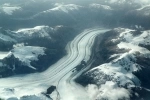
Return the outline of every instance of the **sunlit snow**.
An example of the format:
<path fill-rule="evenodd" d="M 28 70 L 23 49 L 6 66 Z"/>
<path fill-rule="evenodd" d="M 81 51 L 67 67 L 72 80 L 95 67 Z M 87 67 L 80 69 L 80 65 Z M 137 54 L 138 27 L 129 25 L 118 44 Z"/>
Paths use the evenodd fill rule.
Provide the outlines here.
<path fill-rule="evenodd" d="M 6 3 L 2 5 L 2 9 L 6 14 L 11 15 L 15 12 L 13 11 L 21 10 L 21 7 L 17 6 L 13 6 L 8 3 Z"/>

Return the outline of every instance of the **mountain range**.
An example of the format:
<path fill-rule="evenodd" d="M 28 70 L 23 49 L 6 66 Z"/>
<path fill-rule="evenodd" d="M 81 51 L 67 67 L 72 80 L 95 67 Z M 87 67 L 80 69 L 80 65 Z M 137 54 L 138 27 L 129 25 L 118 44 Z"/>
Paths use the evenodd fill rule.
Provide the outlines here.
<path fill-rule="evenodd" d="M 150 55 L 150 2 L 147 0 L 98 0 L 77 1 L 63 0 L 43 0 L 45 1 L 37 0 L 27 0 L 29 1 L 21 0 L 1 0 L 0 3 L 0 75 L 0 98 L 8 100 L 150 100 L 150 71 L 149 67 Z"/>

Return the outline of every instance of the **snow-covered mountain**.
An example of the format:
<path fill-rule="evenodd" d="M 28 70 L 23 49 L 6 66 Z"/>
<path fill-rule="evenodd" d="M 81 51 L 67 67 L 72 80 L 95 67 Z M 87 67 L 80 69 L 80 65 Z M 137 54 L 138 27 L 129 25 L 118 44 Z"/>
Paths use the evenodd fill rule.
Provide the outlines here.
<path fill-rule="evenodd" d="M 15 12 L 22 9 L 21 8 L 20 6 L 11 5 L 8 3 L 3 3 L 5 4 L 1 5 L 0 10 L 1 13 L 5 13 L 7 15 L 11 15 Z"/>
<path fill-rule="evenodd" d="M 16 47 L 9 52 L 8 53 L 3 59 L 2 58 L 0 62 L 1 64 L 0 68 L 1 70 L 1 77 L 4 77 L 8 75 L 8 76 L 14 73 L 17 73 L 18 70 L 20 74 L 20 72 L 23 73 L 22 71 L 24 70 L 25 71 L 28 69 L 29 71 L 30 68 L 34 70 L 36 70 L 39 68 L 35 68 L 37 67 L 31 65 L 32 62 L 35 62 L 39 60 L 40 58 L 41 57 L 47 54 L 45 54 L 46 49 L 45 51 L 46 48 L 38 47 L 24 46 L 20 46 L 22 47 Z M 26 69 L 26 67 L 30 67 L 29 68 Z M 6 73 L 7 71 L 7 75 Z"/>
<path fill-rule="evenodd" d="M 69 13 L 71 11 L 79 10 L 82 6 L 77 5 L 73 4 L 64 5 L 62 4 L 55 4 L 56 7 L 53 8 L 46 11 L 44 11 L 44 13 L 54 11 L 61 11 L 67 13 Z"/>
<path fill-rule="evenodd" d="M 143 89 L 149 89 L 149 81 L 148 83 L 149 77 L 149 67 L 150 63 L 146 62 L 150 59 L 150 50 L 149 46 L 150 46 L 149 40 L 150 36 L 150 31 L 148 30 L 143 31 L 124 28 L 115 28 L 115 29 L 105 34 L 106 35 L 100 44 L 99 50 L 97 53 L 98 57 L 96 61 L 101 60 L 102 64 L 98 66 L 93 68 L 84 74 L 83 77 L 87 77 L 87 79 L 90 79 L 88 83 L 93 83 L 98 85 L 98 91 L 96 97 L 96 99 L 100 99 L 116 100 L 124 98 L 128 99 L 131 98 L 135 98 L 133 99 L 138 98 L 146 98 L 144 100 L 148 100 L 146 97 L 147 94 L 143 95 L 141 91 L 140 93 L 139 90 L 136 95 L 134 95 L 132 89 L 139 87 L 142 88 L 141 90 L 142 91 L 144 91 Z M 84 80 L 79 81 L 83 84 Z M 116 94 L 116 93 L 119 89 L 119 93 Z M 148 90 L 145 90 L 146 91 L 148 92 Z"/>
<path fill-rule="evenodd" d="M 28 38 L 28 40 L 31 36 L 32 38 L 35 37 L 40 37 L 38 38 L 42 37 L 43 39 L 43 37 L 47 38 L 51 38 L 50 33 L 53 33 L 53 28 L 48 26 L 37 26 L 33 28 L 30 28 L 20 29 L 15 32 L 18 36 L 19 35 L 20 38 Z"/>
<path fill-rule="evenodd" d="M 88 5 L 92 8 L 99 9 L 101 10 L 103 9 L 110 10 L 114 10 L 110 7 L 111 6 L 98 4 L 94 3 L 96 4 L 92 4 Z"/>
<path fill-rule="evenodd" d="M 1 54 L 0 61 L 0 69 L 3 71 L 0 71 L 1 77 L 5 77 L 17 74 L 29 73 L 34 72 L 40 72 L 47 69 L 49 65 L 53 64 L 55 62 L 62 57 L 65 53 L 65 47 L 67 43 L 67 41 L 71 41 L 69 40 L 74 37 L 74 32 L 76 32 L 73 28 L 69 27 L 66 27 L 62 25 L 55 26 L 53 27 L 46 26 L 42 25 L 44 26 L 38 26 L 31 28 L 23 28 L 15 31 L 7 30 L 3 28 L 1 28 L 0 35 L 0 43 L 1 41 L 0 48 L 0 56 Z"/>
<path fill-rule="evenodd" d="M 139 15 L 140 13 L 141 17 L 142 15 L 145 16 L 150 16 L 150 12 L 149 14 L 150 10 L 150 5 L 144 5 L 144 6 L 136 10 Z"/>
<path fill-rule="evenodd" d="M 150 100 L 150 71 L 149 67 L 150 55 L 150 0 L 72 0 L 0 0 L 0 76 L 0 99 L 4 98 L 8 100 L 50 100 L 55 98 L 65 100 L 144 100 Z M 105 26 L 106 30 L 102 30 Z"/>
<path fill-rule="evenodd" d="M 0 48 L 1 46 L 0 50 L 10 50 L 13 46 L 14 44 L 19 43 L 24 43 L 25 41 L 37 38 L 44 38 L 51 39 L 50 33 L 51 35 L 53 32 L 53 31 L 52 27 L 44 26 L 37 26 L 34 28 L 22 29 L 16 30 L 18 31 L 13 31 L 2 28 L 0 30 L 0 42 L 1 40 Z"/>
<path fill-rule="evenodd" d="M 83 23 L 87 23 L 99 25 L 116 26 L 116 24 L 118 28 L 120 24 L 121 25 L 125 23 L 129 23 L 133 22 L 134 25 L 136 23 L 130 20 L 134 20 L 133 19 L 129 17 L 123 17 L 128 15 L 128 13 L 134 10 L 139 9 L 145 5 L 140 4 L 140 3 L 133 0 L 111 0 L 101 1 L 103 0 L 93 2 L 87 1 L 87 5 L 85 5 L 78 3 L 74 4 L 68 1 L 65 1 L 69 3 L 65 3 L 60 2 L 58 3 L 47 0 L 42 2 L 42 1 L 34 1 L 30 0 L 32 1 L 27 1 L 24 3 L 18 3 L 17 7 L 19 7 L 22 9 L 16 11 L 11 15 L 13 16 L 5 15 L 1 17 L 6 20 L 8 21 L 4 23 L 2 19 L 2 23 L 0 23 L 1 26 L 5 26 L 5 28 L 15 29 L 15 30 L 20 28 L 17 28 L 21 26 L 24 28 L 32 27 L 41 25 L 47 25 L 51 26 L 60 25 L 64 25 L 68 26 L 69 24 L 73 26 L 78 26 L 78 22 L 81 25 L 85 26 L 87 25 Z M 9 6 L 13 5 L 16 6 L 13 4 L 8 2 L 7 4 L 2 4 Z M 28 10 L 32 8 L 32 11 Z M 138 19 L 140 18 L 136 18 L 134 19 Z"/>
<path fill-rule="evenodd" d="M 73 4 L 61 4 L 58 3 L 54 4 L 54 7 L 44 11 L 38 13 L 31 17 L 33 19 L 40 16 L 45 15 L 43 16 L 47 15 L 51 16 L 50 15 L 53 17 L 54 16 L 55 18 L 56 16 L 59 17 L 57 15 L 55 16 L 53 15 L 56 14 L 60 15 L 58 14 L 60 13 L 61 15 L 61 13 L 65 14 L 63 13 L 68 14 L 76 12 L 79 12 L 81 10 L 82 6 Z"/>

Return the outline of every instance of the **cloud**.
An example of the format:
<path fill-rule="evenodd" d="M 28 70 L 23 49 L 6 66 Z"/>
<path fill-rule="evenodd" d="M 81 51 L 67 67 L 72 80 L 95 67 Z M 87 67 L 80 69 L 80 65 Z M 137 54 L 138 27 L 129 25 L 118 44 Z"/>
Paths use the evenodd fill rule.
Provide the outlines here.
<path fill-rule="evenodd" d="M 105 84 L 101 85 L 101 87 L 99 89 L 99 94 L 97 95 L 97 99 L 100 100 L 104 99 L 104 98 L 108 100 L 116 100 L 124 98 L 129 99 L 130 97 L 130 92 L 128 90 L 121 87 L 118 87 L 117 84 L 111 81 L 107 81 Z"/>
<path fill-rule="evenodd" d="M 95 100 L 96 99 L 96 95 L 97 95 L 99 91 L 97 86 L 93 84 L 89 84 L 86 88 L 87 88 L 87 92 L 89 96 L 89 97 L 91 100 Z"/>

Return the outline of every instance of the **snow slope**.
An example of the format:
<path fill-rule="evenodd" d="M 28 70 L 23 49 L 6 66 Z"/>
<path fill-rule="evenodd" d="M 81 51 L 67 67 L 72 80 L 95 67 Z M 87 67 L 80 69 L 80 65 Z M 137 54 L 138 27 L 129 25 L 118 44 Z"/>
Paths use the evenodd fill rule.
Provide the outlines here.
<path fill-rule="evenodd" d="M 142 70 L 143 66 L 137 62 L 137 57 L 139 56 L 145 58 L 150 58 L 150 51 L 145 47 L 149 44 L 150 46 L 149 41 L 150 36 L 149 31 L 150 30 L 142 31 L 138 35 L 136 30 L 135 30 L 123 28 L 117 28 L 113 30 L 119 33 L 116 36 L 116 37 L 110 40 L 112 42 L 117 44 L 117 48 L 121 50 L 126 50 L 126 52 L 122 53 L 115 54 L 111 55 L 109 59 L 112 58 L 113 58 L 110 62 L 106 63 L 105 63 L 94 68 L 87 72 L 86 74 L 93 78 L 98 86 L 99 86 L 98 91 L 99 91 L 96 96 L 97 99 L 101 99 L 104 98 L 110 100 L 117 100 L 123 98 L 129 99 L 131 94 L 129 90 L 127 90 L 133 87 L 141 86 L 141 80 L 137 79 L 139 78 L 132 73 Z M 116 93 L 119 89 L 119 96 L 118 93 Z M 139 46 L 142 44 L 144 46 Z"/>
<path fill-rule="evenodd" d="M 0 30 L 0 40 L 4 42 L 16 42 L 16 39 L 14 37 L 14 33 L 9 30 L 5 30 L 5 32 L 1 27 Z"/>
<path fill-rule="evenodd" d="M 7 57 L 12 56 L 13 54 L 14 57 L 19 59 L 19 61 L 20 61 L 25 65 L 34 69 L 37 69 L 35 68 L 32 66 L 31 67 L 31 63 L 30 65 L 31 61 L 37 61 L 39 56 L 41 56 L 45 54 L 46 53 L 44 53 L 46 48 L 40 47 L 26 46 L 22 46 L 24 47 L 17 47 L 12 50 L 11 49 L 11 53 L 10 51 Z"/>
<path fill-rule="evenodd" d="M 79 10 L 82 6 L 77 5 L 73 4 L 69 4 L 63 5 L 65 4 L 60 4 L 56 3 L 55 5 L 56 7 L 43 12 L 47 13 L 45 12 L 57 11 L 61 11 L 67 13 L 71 12 L 69 11 L 74 11 Z"/>
<path fill-rule="evenodd" d="M 21 10 L 21 7 L 19 6 L 15 6 L 8 4 L 10 3 L 6 3 L 2 5 L 2 8 L 0 8 L 4 13 L 8 15 L 12 15 L 15 11 L 20 10 Z"/>
<path fill-rule="evenodd" d="M 3 58 L 7 57 L 8 53 L 9 52 L 0 52 L 0 59 L 5 59 Z"/>
<path fill-rule="evenodd" d="M 106 5 L 97 4 L 94 3 L 89 5 L 91 8 L 99 9 L 112 10 L 113 10 L 110 6 Z"/>
<path fill-rule="evenodd" d="M 11 65 L 13 66 L 12 70 L 14 71 L 16 68 L 16 63 L 15 61 L 17 60 L 22 63 L 21 64 L 19 67 L 21 67 L 21 65 L 23 65 L 31 68 L 32 69 L 36 70 L 36 68 L 30 64 L 32 63 L 30 62 L 37 61 L 38 61 L 40 56 L 46 55 L 45 54 L 45 49 L 47 48 L 42 47 L 26 46 L 17 46 L 9 52 L 0 52 L 0 60 L 2 60 L 0 63 L 1 63 L 0 66 L 1 67 L 3 68 L 4 67 L 11 69 L 11 67 L 10 68 L 9 63 L 7 66 L 8 61 L 6 64 L 5 60 L 8 59 L 12 60 L 12 61 L 14 65 Z"/>
<path fill-rule="evenodd" d="M 47 37 L 52 38 L 49 36 L 51 35 L 47 33 L 54 31 L 52 30 L 54 29 L 48 26 L 37 26 L 33 28 L 30 28 L 20 29 L 14 32 L 21 37 Z"/>

